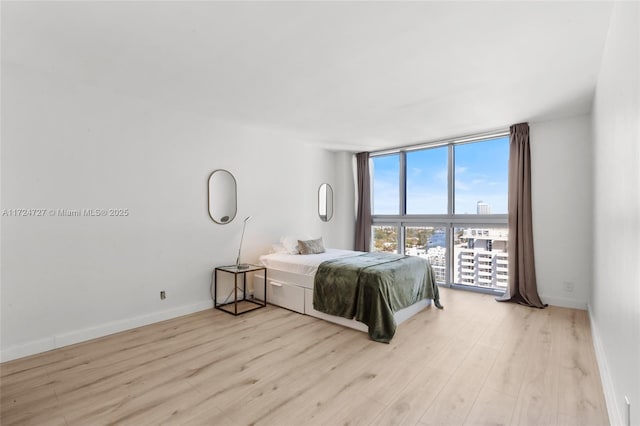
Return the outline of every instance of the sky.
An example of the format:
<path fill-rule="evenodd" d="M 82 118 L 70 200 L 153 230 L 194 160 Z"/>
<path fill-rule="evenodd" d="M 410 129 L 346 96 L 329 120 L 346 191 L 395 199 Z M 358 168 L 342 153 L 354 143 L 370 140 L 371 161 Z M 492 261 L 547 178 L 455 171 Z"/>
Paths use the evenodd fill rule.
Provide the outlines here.
<path fill-rule="evenodd" d="M 476 214 L 478 200 L 489 204 L 492 214 L 507 214 L 508 149 L 509 141 L 506 137 L 465 144 L 454 145 L 455 214 Z M 443 146 L 423 150 L 407 152 L 407 214 L 447 214 L 447 162 L 448 148 Z M 399 154 L 373 157 L 372 175 L 373 179 L 373 214 L 398 214 L 399 204 Z"/>

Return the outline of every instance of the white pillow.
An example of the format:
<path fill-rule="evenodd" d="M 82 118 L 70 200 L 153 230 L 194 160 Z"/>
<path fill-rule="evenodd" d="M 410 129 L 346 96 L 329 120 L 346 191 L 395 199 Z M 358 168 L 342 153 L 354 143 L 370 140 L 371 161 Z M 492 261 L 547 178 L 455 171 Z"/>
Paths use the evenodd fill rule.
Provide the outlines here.
<path fill-rule="evenodd" d="M 293 237 L 281 237 L 280 241 L 286 251 L 286 253 L 291 254 L 299 254 L 298 245 L 298 239 Z"/>
<path fill-rule="evenodd" d="M 270 252 L 272 254 L 288 254 L 288 252 L 286 248 L 285 248 L 283 244 L 281 244 L 275 243 L 277 244 L 272 244 Z"/>

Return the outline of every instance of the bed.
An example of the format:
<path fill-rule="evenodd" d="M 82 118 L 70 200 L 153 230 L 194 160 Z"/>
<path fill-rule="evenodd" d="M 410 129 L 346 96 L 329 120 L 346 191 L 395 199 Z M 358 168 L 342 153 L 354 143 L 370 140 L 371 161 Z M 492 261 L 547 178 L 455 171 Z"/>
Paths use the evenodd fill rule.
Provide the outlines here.
<path fill-rule="evenodd" d="M 337 249 L 327 249 L 323 253 L 311 254 L 271 253 L 260 257 L 260 263 L 268 268 L 267 302 L 301 313 L 367 332 L 372 340 L 388 343 L 395 333 L 395 327 L 433 303 L 436 307 L 440 307 L 437 286 L 430 266 L 424 258 L 384 253 L 368 253 Z M 256 296 L 261 297 L 258 291 L 263 291 L 264 276 L 258 275 L 254 279 L 263 281 L 254 284 Z"/>

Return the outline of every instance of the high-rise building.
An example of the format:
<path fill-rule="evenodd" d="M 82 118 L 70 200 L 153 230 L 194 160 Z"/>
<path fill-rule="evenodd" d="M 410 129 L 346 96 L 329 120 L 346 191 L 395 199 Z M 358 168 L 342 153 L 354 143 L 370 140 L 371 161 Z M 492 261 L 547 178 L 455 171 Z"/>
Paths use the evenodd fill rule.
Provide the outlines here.
<path fill-rule="evenodd" d="M 433 247 L 428 249 L 426 254 L 429 261 L 432 267 L 434 274 L 435 279 L 437 283 L 446 283 L 446 270 L 447 266 L 446 257 L 446 248 L 439 246 L 437 247 Z"/>
<path fill-rule="evenodd" d="M 491 208 L 489 204 L 487 203 L 485 203 L 481 200 L 477 202 L 477 214 L 491 214 Z"/>
<path fill-rule="evenodd" d="M 454 248 L 454 254 L 457 260 L 454 279 L 456 283 L 474 286 L 498 289 L 503 289 L 507 287 L 508 275 L 508 255 L 507 251 L 508 229 L 482 229 L 466 228 L 460 236 L 462 243 Z"/>

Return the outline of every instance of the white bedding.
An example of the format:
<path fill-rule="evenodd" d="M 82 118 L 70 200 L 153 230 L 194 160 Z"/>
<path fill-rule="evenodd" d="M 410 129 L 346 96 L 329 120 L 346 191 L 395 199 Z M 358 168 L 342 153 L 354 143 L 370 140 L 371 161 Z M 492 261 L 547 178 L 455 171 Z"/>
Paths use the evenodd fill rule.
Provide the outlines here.
<path fill-rule="evenodd" d="M 313 292 L 315 275 L 320 264 L 325 261 L 333 259 L 361 255 L 365 252 L 336 249 L 326 249 L 325 253 L 309 255 L 298 255 L 282 253 L 274 253 L 260 256 L 260 263 L 268 268 L 268 283 L 265 287 L 268 293 L 268 302 L 304 314 L 312 316 L 358 330 L 366 333 L 369 329 L 366 325 L 353 319 L 348 319 L 316 311 L 313 307 Z M 412 305 L 393 314 L 398 325 L 431 304 L 431 299 L 424 299 Z M 257 298 L 265 297 L 258 293 L 260 286 L 256 287 Z"/>
<path fill-rule="evenodd" d="M 328 248 L 324 253 L 307 255 L 295 255 L 283 253 L 274 253 L 260 256 L 260 263 L 270 269 L 274 269 L 302 275 L 314 276 L 320 264 L 325 261 L 333 259 L 354 256 L 364 254 L 364 252 Z"/>

